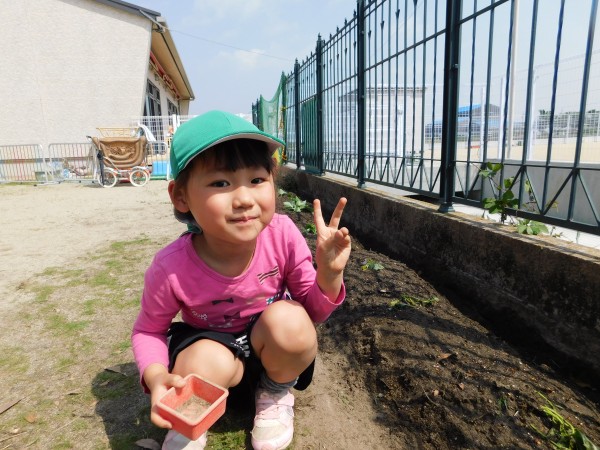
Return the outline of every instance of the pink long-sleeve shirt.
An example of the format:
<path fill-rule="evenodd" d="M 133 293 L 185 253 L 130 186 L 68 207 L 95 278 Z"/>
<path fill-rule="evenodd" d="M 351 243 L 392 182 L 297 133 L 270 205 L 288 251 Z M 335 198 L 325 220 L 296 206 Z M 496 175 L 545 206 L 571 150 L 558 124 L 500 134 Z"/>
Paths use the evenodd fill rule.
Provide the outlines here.
<path fill-rule="evenodd" d="M 316 281 L 316 274 L 310 251 L 303 236 L 289 217 L 276 214 L 269 225 L 258 236 L 255 252 L 249 267 L 241 275 L 234 277 L 224 276 L 209 268 L 195 252 L 192 242 L 192 234 L 185 234 L 158 252 L 146 273 L 140 312 L 134 325 L 132 335 L 132 348 L 141 375 L 150 364 L 159 363 L 168 367 L 168 356 L 166 335 L 173 318 L 181 311 L 183 321 L 198 328 L 235 334 L 244 330 L 254 315 L 261 312 L 271 303 L 284 297 L 287 289 L 293 299 L 301 303 L 314 322 L 324 322 L 345 297 L 344 284 L 334 303 L 321 291 Z"/>

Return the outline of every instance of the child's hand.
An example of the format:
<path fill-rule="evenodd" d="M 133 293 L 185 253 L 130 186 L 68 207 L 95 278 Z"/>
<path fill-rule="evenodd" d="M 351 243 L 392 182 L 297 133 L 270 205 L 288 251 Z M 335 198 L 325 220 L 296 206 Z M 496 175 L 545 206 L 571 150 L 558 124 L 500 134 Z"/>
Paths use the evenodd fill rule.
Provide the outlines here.
<path fill-rule="evenodd" d="M 172 424 L 160 416 L 156 405 L 161 397 L 172 387 L 181 387 L 185 386 L 185 382 L 181 376 L 169 373 L 164 366 L 153 364 L 147 368 L 144 374 L 144 378 L 148 387 L 151 392 L 151 420 L 157 427 L 171 429 Z"/>
<path fill-rule="evenodd" d="M 315 199 L 313 203 L 314 211 L 314 219 L 316 227 L 317 237 L 316 257 L 317 269 L 317 280 L 321 289 L 329 298 L 334 300 L 337 296 L 341 287 L 343 271 L 349 258 L 351 247 L 351 240 L 347 227 L 338 228 L 340 221 L 347 199 L 342 197 L 339 201 L 332 215 L 329 225 L 326 225 L 323 217 L 319 200 Z"/>

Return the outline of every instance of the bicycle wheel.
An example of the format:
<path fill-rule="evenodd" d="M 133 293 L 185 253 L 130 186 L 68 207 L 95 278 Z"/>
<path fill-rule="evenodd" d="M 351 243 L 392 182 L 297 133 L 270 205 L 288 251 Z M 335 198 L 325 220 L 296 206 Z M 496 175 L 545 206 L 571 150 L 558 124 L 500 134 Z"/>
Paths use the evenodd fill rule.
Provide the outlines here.
<path fill-rule="evenodd" d="M 101 174 L 99 174 L 97 179 L 99 184 L 106 188 L 110 188 L 115 186 L 118 181 L 118 173 L 114 169 L 108 168 L 104 168 L 104 183 L 102 180 Z"/>
<path fill-rule="evenodd" d="M 143 186 L 149 181 L 150 177 L 149 173 L 145 170 L 141 168 L 137 167 L 131 170 L 129 178 L 130 181 L 134 186 L 139 187 Z"/>

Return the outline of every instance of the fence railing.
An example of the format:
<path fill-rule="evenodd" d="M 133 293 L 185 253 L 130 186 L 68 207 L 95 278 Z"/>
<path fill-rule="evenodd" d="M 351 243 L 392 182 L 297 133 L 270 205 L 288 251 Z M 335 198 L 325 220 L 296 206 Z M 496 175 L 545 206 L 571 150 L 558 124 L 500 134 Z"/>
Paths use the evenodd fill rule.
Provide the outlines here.
<path fill-rule="evenodd" d="M 600 51 L 593 48 L 599 0 L 583 0 L 576 5 L 563 2 L 518 1 L 502 0 L 479 2 L 472 0 L 358 0 L 353 16 L 325 41 L 319 35 L 314 53 L 295 65 L 284 80 L 281 117 L 274 118 L 284 126 L 287 160 L 308 171 L 320 174 L 326 171 L 355 178 L 360 187 L 368 182 L 390 186 L 439 201 L 441 211 L 450 211 L 454 202 L 482 207 L 484 199 L 498 194 L 480 172 L 488 162 L 502 163 L 501 180 L 514 177 L 513 189 L 520 206 L 509 210 L 509 214 L 600 235 L 600 86 L 591 80 L 600 79 Z M 253 110 L 261 109 L 258 101 Z"/>
<path fill-rule="evenodd" d="M 6 145 L 0 146 L 0 183 L 30 183 L 45 184 L 63 182 L 74 182 L 97 183 L 99 178 L 99 164 L 97 156 L 97 150 L 89 140 L 85 142 L 73 143 L 52 143 L 45 149 L 40 144 L 20 145 Z M 156 179 L 170 179 L 169 155 L 170 147 L 170 135 L 161 134 L 163 129 L 170 129 L 162 126 L 168 124 L 174 124 L 174 129 L 194 116 L 171 116 L 167 117 L 141 117 L 131 121 L 131 136 L 140 133 L 145 134 L 148 140 L 146 151 L 145 161 L 151 171 L 151 178 Z M 161 139 L 155 137 L 160 135 Z"/>

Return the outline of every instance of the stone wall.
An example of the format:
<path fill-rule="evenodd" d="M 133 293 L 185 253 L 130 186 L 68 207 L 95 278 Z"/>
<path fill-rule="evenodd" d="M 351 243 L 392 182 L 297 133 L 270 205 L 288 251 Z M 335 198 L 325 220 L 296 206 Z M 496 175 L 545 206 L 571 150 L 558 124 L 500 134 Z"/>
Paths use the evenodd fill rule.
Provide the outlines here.
<path fill-rule="evenodd" d="M 563 363 L 569 364 L 587 379 L 600 376 L 600 252 L 552 238 L 520 235 L 513 228 L 490 221 L 457 213 L 442 214 L 437 211 L 438 206 L 404 197 L 396 197 L 371 189 L 360 189 L 344 182 L 308 174 L 284 166 L 281 171 L 280 184 L 305 199 L 320 198 L 327 218 L 341 195 L 349 198 L 342 222 L 365 245 L 395 258 L 424 273 L 426 277 L 454 291 L 475 310 L 517 340 L 525 339 L 552 349 Z"/>

